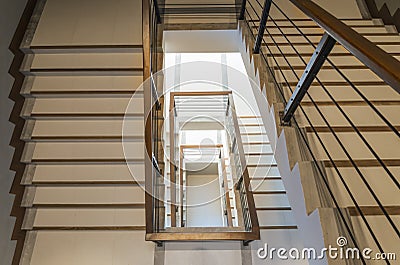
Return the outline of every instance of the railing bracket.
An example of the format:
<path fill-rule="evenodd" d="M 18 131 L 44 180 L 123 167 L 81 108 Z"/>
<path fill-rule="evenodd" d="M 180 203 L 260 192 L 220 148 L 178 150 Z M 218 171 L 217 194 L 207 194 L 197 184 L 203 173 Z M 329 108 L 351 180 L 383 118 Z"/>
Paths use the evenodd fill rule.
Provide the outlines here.
<path fill-rule="evenodd" d="M 254 240 L 244 240 L 243 243 L 244 246 L 249 246 L 249 244 Z"/>
<path fill-rule="evenodd" d="M 291 126 L 291 120 L 290 120 L 286 122 L 284 120 L 284 116 L 285 112 L 283 111 L 279 111 L 280 125 L 281 126 L 286 126 L 284 127 Z"/>
<path fill-rule="evenodd" d="M 309 88 L 312 84 L 317 75 L 324 63 L 329 54 L 332 50 L 336 43 L 336 40 L 327 33 L 325 33 L 319 43 L 307 66 L 296 87 L 296 88 L 288 102 L 285 108 L 283 118 L 282 117 L 283 122 L 289 122 L 298 106 L 299 106 L 304 96 L 306 95 Z"/>

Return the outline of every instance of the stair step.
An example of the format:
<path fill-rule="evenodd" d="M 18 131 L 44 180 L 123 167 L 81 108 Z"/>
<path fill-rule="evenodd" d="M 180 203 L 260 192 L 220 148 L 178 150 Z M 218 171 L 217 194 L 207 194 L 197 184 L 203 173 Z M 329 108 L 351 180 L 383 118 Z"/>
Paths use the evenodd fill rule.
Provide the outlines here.
<path fill-rule="evenodd" d="M 143 81 L 143 76 L 109 76 L 105 75 L 99 76 L 59 76 L 55 75 L 53 76 L 29 76 L 25 78 L 21 94 L 25 96 L 45 96 L 62 94 L 81 95 L 90 94 L 95 95 L 120 94 L 126 94 L 131 95 L 135 92 L 142 92 L 142 90 L 138 90 Z"/>
<path fill-rule="evenodd" d="M 263 46 L 264 55 L 265 53 L 266 58 L 270 58 L 274 63 L 280 65 L 273 67 L 276 72 L 279 73 L 279 70 L 288 71 L 292 72 L 292 67 L 297 72 L 301 72 L 300 76 L 304 72 L 306 65 L 309 61 L 313 53 L 300 53 L 301 57 L 298 55 L 296 53 L 293 49 L 284 53 L 284 57 L 275 47 L 270 47 L 274 54 L 272 56 L 267 48 Z M 343 72 L 360 71 L 365 71 L 370 69 L 367 67 L 351 54 L 346 52 L 332 52 L 329 56 L 329 60 L 338 68 Z M 321 69 L 324 71 L 336 71 L 329 61 L 324 64 Z M 394 51 L 396 52 L 389 52 L 390 55 L 399 60 L 400 60 L 400 52 Z M 372 71 L 368 71 L 373 75 L 376 76 Z M 381 85 L 385 85 L 383 81 Z"/>
<path fill-rule="evenodd" d="M 297 225 L 270 225 L 266 226 L 260 226 L 259 228 L 262 230 L 283 230 L 294 229 L 298 229 Z"/>
<path fill-rule="evenodd" d="M 312 21 L 307 21 L 307 23 L 303 22 L 304 23 L 294 23 L 294 26 L 290 21 L 286 21 L 286 24 L 281 21 L 276 21 L 271 19 L 267 21 L 267 28 L 276 28 L 278 27 L 283 29 L 288 28 L 295 28 L 297 27 L 302 30 L 302 29 L 309 28 L 321 28 L 316 22 Z M 362 28 L 381 28 L 386 26 L 383 23 L 381 24 L 376 24 L 375 25 L 373 21 L 362 21 L 365 23 L 358 23 L 353 21 L 353 23 L 345 23 L 349 26 L 355 30 Z M 253 27 L 257 28 L 260 26 L 258 25 L 254 26 Z"/>
<path fill-rule="evenodd" d="M 398 189 L 387 173 L 383 168 L 377 165 L 375 166 L 360 167 L 359 169 L 363 176 L 383 205 L 389 209 L 393 206 L 398 204 Z M 374 199 L 354 167 L 339 167 L 338 170 L 351 191 L 357 190 L 357 193 L 353 192 L 353 195 L 360 206 L 373 206 L 378 204 Z M 342 182 L 339 177 L 339 175 L 333 167 L 326 167 L 325 170 L 328 181 L 332 184 L 333 190 L 339 199 L 340 205 L 344 207 L 351 207 L 355 205 L 345 190 Z M 388 170 L 399 180 L 400 167 L 388 166 Z M 365 207 L 366 211 L 368 211 L 369 207 Z"/>
<path fill-rule="evenodd" d="M 269 143 L 269 140 L 267 135 L 265 134 L 261 135 L 245 134 L 241 134 L 242 143 L 245 144 L 265 143 Z"/>
<path fill-rule="evenodd" d="M 361 212 L 362 212 L 364 216 L 375 216 L 384 215 L 384 214 L 380 207 L 376 206 L 361 206 Z M 396 206 L 398 205 L 394 206 L 384 206 L 385 209 L 389 215 L 400 215 L 400 206 Z M 349 212 L 351 216 L 361 216 L 361 215 L 357 208 L 355 207 L 348 207 Z"/>
<path fill-rule="evenodd" d="M 237 18 L 236 14 L 228 14 L 225 12 L 217 13 L 213 12 L 208 14 L 199 15 L 195 10 L 194 13 L 189 13 L 186 10 L 185 14 L 178 14 L 180 15 L 172 14 L 164 14 L 163 16 L 164 22 L 165 20 L 164 30 L 210 30 L 216 29 L 220 30 L 224 29 L 229 30 L 233 30 L 237 28 Z"/>
<path fill-rule="evenodd" d="M 251 167 L 251 166 L 256 165 L 272 165 L 276 164 L 273 153 L 272 155 L 267 155 L 251 156 L 247 156 L 246 159 L 247 165 Z"/>
<path fill-rule="evenodd" d="M 290 43 L 285 39 L 287 41 L 281 42 L 277 42 L 274 37 L 274 41 L 270 38 L 269 38 L 265 41 L 264 46 L 266 42 L 270 47 L 274 47 L 278 46 L 285 54 L 288 50 L 293 50 L 293 46 L 299 53 L 310 53 L 314 52 L 319 42 L 313 42 L 314 46 L 312 45 L 308 42 L 296 43 L 298 42 Z M 399 52 L 398 41 L 388 42 L 389 41 L 385 42 L 380 42 L 376 43 L 376 45 L 385 51 L 389 53 L 392 52 L 394 53 Z M 336 43 L 334 47 L 333 52 L 341 52 L 345 51 L 344 47 L 339 43 Z"/>
<path fill-rule="evenodd" d="M 375 159 L 357 159 L 353 161 L 357 167 L 374 167 L 381 166 L 381 164 Z M 352 168 L 355 166 L 348 160 L 335 160 L 334 159 L 334 164 L 331 161 L 325 160 L 323 162 L 325 167 L 333 167 L 334 165 L 335 164 L 336 167 L 347 167 Z M 389 167 L 395 167 L 400 166 L 400 160 L 398 159 L 381 159 L 384 164 Z"/>
<path fill-rule="evenodd" d="M 62 165 L 58 164 L 52 165 L 46 165 L 42 164 L 34 165 L 27 165 L 22 179 L 21 184 L 25 185 L 45 183 L 72 183 L 115 183 L 113 182 L 129 183 L 137 181 L 144 182 L 144 164 L 140 163 L 134 164 L 130 162 L 127 166 L 125 162 L 120 164 L 68 164 Z"/>
<path fill-rule="evenodd" d="M 127 107 L 130 101 L 129 97 L 125 98 L 45 98 L 29 99 L 25 100 L 24 106 L 20 117 L 27 118 L 32 117 L 36 118 L 43 117 L 61 117 L 69 116 L 74 117 L 107 116 L 116 116 L 123 117 L 126 113 Z M 133 98 L 129 106 L 129 112 L 127 115 L 139 116 L 143 115 L 143 98 Z"/>
<path fill-rule="evenodd" d="M 388 127 L 369 106 L 357 104 L 353 106 L 349 105 L 342 105 L 341 108 L 356 126 L 379 126 Z M 319 110 L 331 126 L 336 127 L 348 127 L 350 126 L 348 122 L 340 111 L 336 106 L 328 105 L 318 105 Z M 400 126 L 400 118 L 398 114 L 400 109 L 400 105 L 377 105 L 376 107 L 381 114 L 395 126 Z M 322 119 L 315 106 L 302 106 L 312 124 L 317 127 L 326 126 L 326 122 Z M 298 121 L 302 127 L 309 127 L 309 124 L 303 116 L 302 112 L 299 112 Z"/>
<path fill-rule="evenodd" d="M 386 101 L 400 101 L 400 96 L 394 89 L 387 85 L 371 86 L 357 86 L 358 89 L 366 98 L 373 99 L 373 101 L 377 101 L 381 102 Z M 335 100 L 340 102 L 353 101 L 363 101 L 361 97 L 356 92 L 349 84 L 341 86 L 332 86 L 326 85 L 325 87 L 328 91 L 335 99 Z M 309 92 L 313 99 L 319 102 L 333 102 L 321 86 L 316 85 L 309 88 Z M 306 96 L 303 100 L 303 102 L 310 102 L 310 98 Z"/>
<path fill-rule="evenodd" d="M 272 149 L 269 143 L 267 142 L 263 142 L 265 143 L 257 143 L 243 144 L 243 149 L 245 154 L 254 153 L 271 153 L 272 151 Z"/>
<path fill-rule="evenodd" d="M 308 62 L 308 58 L 314 53 L 316 48 L 310 45 L 300 45 L 294 44 L 293 47 L 288 44 L 286 45 L 278 45 L 278 47 L 274 44 L 268 44 L 268 48 L 266 48 L 264 43 L 264 48 L 265 54 L 274 53 L 272 54 L 281 56 L 281 53 L 288 57 L 292 57 L 293 55 L 298 53 L 304 58 L 306 62 Z M 400 55 L 400 49 L 398 43 L 393 44 L 395 45 L 376 45 L 386 52 L 390 54 L 396 55 Z M 343 55 L 344 57 L 352 54 L 347 51 L 344 47 L 340 45 L 336 45 L 333 49 L 329 55 L 329 58 L 332 58 L 334 56 Z M 358 59 L 354 58 L 355 63 L 354 67 L 363 66 L 362 62 L 356 63 Z M 352 65 L 347 65 L 350 66 Z"/>
<path fill-rule="evenodd" d="M 251 183 L 251 190 L 253 190 L 255 192 L 260 192 L 272 190 L 284 191 L 285 189 L 282 180 L 268 180 L 252 179 L 250 183 Z"/>
<path fill-rule="evenodd" d="M 358 27 L 354 26 L 351 28 L 357 32 L 362 35 L 367 34 L 392 34 L 383 26 L 378 26 Z M 300 34 L 300 33 L 296 28 L 292 27 L 281 27 L 280 30 L 278 28 L 269 26 L 271 27 L 267 27 L 264 35 L 269 36 L 268 32 L 271 34 L 282 34 L 281 31 L 286 34 Z M 302 33 L 307 35 L 312 34 L 319 34 L 323 35 L 324 31 L 321 27 L 317 26 L 315 27 L 302 27 L 301 30 Z M 258 29 L 253 27 L 253 31 L 257 31 Z"/>
<path fill-rule="evenodd" d="M 114 207 L 125 206 L 140 207 L 144 206 L 144 192 L 142 188 L 138 186 L 113 185 L 100 187 L 92 186 L 56 186 L 45 186 L 25 188 L 24 198 L 21 206 L 26 207 L 38 206 L 47 207 L 98 207 Z"/>
<path fill-rule="evenodd" d="M 383 25 L 383 22 L 379 19 L 340 19 L 341 21 L 342 22 L 349 26 L 358 26 L 367 25 L 365 26 L 374 25 Z M 316 25 L 316 24 L 313 20 L 309 18 L 305 18 L 301 19 L 291 18 L 292 21 L 299 27 L 311 25 Z M 292 23 L 285 18 L 274 18 L 274 21 L 279 25 L 292 25 Z M 249 20 L 250 22 L 252 21 L 259 24 L 259 20 Z M 269 26 L 269 24 L 274 25 L 272 21 L 267 22 Z"/>
<path fill-rule="evenodd" d="M 134 139 L 143 140 L 144 136 L 144 124 L 142 120 L 134 120 L 130 119 L 124 120 L 91 120 L 87 119 L 85 120 L 29 120 L 25 122 L 24 133 L 20 138 L 27 141 L 32 140 L 68 140 L 91 139 L 99 141 L 103 140 L 120 139 Z"/>
<path fill-rule="evenodd" d="M 306 132 L 309 133 L 316 133 L 314 132 L 321 133 L 325 133 L 329 132 L 332 133 L 332 130 L 337 133 L 345 133 L 343 132 L 351 133 L 355 132 L 355 128 L 348 126 L 331 126 L 331 129 L 326 126 L 321 126 L 307 127 L 306 125 Z M 392 132 L 392 129 L 386 126 L 357 126 L 357 130 L 361 132 Z M 400 131 L 400 126 L 393 126 L 399 131 Z"/>
<path fill-rule="evenodd" d="M 34 143 L 30 142 L 25 145 L 23 156 L 20 160 L 24 163 L 39 162 L 88 161 L 86 162 L 95 161 L 108 161 L 112 162 L 116 161 L 125 162 L 126 160 L 139 161 L 143 161 L 144 157 L 144 142 L 128 142 L 123 144 L 114 142 L 54 142 L 40 142 Z"/>
<path fill-rule="evenodd" d="M 29 71 L 25 69 L 19 70 L 26 76 L 67 76 L 71 77 L 80 76 L 135 76 L 143 76 L 143 68 L 130 68 L 122 69 L 124 68 L 119 69 L 113 68 L 82 68 L 78 69 L 72 68 L 59 69 L 45 68 L 39 68 L 37 69 L 30 69 Z"/>
<path fill-rule="evenodd" d="M 43 226 L 35 227 L 30 230 L 38 231 L 42 230 L 49 231 L 105 231 L 109 230 L 122 231 L 140 231 L 145 230 L 145 226 L 132 226 L 128 225 L 122 226 L 96 226 L 92 225 L 94 226 Z"/>
<path fill-rule="evenodd" d="M 264 126 L 258 124 L 254 124 L 254 126 L 251 126 L 251 124 L 246 124 L 248 125 L 240 126 L 240 130 L 241 134 L 250 134 L 255 133 L 264 134 L 266 133 L 265 128 Z"/>
<path fill-rule="evenodd" d="M 261 125 L 262 127 L 262 118 L 258 116 L 240 116 L 242 117 L 238 117 L 238 120 L 239 126 L 246 126 L 248 124 L 252 124 L 256 123 Z"/>
<path fill-rule="evenodd" d="M 118 249 L 118 260 L 140 260 L 140 264 L 152 264 L 154 257 L 154 243 L 144 241 L 145 231 L 55 231 L 43 229 L 39 231 L 27 231 L 27 238 L 33 241 L 27 241 L 34 244 L 32 255 L 31 264 L 60 264 L 59 257 L 63 257 L 64 264 L 88 264 L 92 262 L 96 264 L 112 264 L 115 254 L 115 248 Z M 127 245 L 136 246 L 131 249 L 127 248 Z M 51 248 L 51 254 L 48 252 Z M 99 253 L 94 255 L 91 253 Z"/>
<path fill-rule="evenodd" d="M 262 195 L 277 194 L 286 194 L 286 191 L 284 190 L 270 190 L 268 191 L 257 191 L 251 192 L 255 195 Z"/>
<path fill-rule="evenodd" d="M 274 42 L 278 43 L 278 44 L 282 43 L 284 46 L 288 42 L 286 38 L 289 39 L 291 43 L 296 44 L 308 43 L 308 40 L 312 42 L 317 45 L 320 42 L 322 35 L 307 35 L 307 40 L 304 36 L 293 34 L 284 37 L 281 35 L 275 34 L 277 35 L 273 35 L 274 40 L 268 35 L 269 36 L 264 36 L 264 41 L 269 44 L 274 44 Z M 381 34 L 377 36 L 372 35 L 368 36 L 364 35 L 364 37 L 372 42 L 377 43 L 395 43 L 400 41 L 400 36 L 395 34 L 392 34 L 382 35 Z"/>
<path fill-rule="evenodd" d="M 386 30 L 386 28 L 382 29 L 377 32 L 364 32 L 359 35 L 361 35 L 367 38 L 368 37 L 383 37 L 390 36 L 395 37 L 393 36 L 399 37 L 399 33 L 391 33 Z M 323 31 L 321 30 L 318 32 L 309 32 L 309 34 L 306 30 L 302 32 L 305 33 L 310 40 L 310 37 L 319 37 L 320 40 L 323 34 Z M 289 37 L 296 36 L 302 36 L 302 37 L 304 41 L 304 37 L 296 30 L 292 30 L 291 32 L 285 32 L 285 36 Z M 267 32 L 264 35 L 264 37 L 277 37 L 282 36 L 282 33 L 278 31 L 272 31 L 274 32 L 270 32 L 270 36 Z M 256 29 L 254 33 L 257 33 Z"/>
<path fill-rule="evenodd" d="M 290 207 L 286 194 L 255 194 L 253 195 L 254 199 L 256 208 L 271 207 Z"/>
<path fill-rule="evenodd" d="M 380 215 L 368 215 L 364 217 L 368 223 L 370 228 L 367 228 L 366 225 L 361 216 L 351 216 L 351 221 L 355 237 L 364 239 L 358 242 L 358 248 L 363 249 L 370 247 L 373 252 L 377 253 L 380 251 L 376 246 L 369 230 L 370 229 L 373 231 L 375 236 L 379 239 L 382 246 L 386 253 L 399 253 L 400 249 L 398 236 L 388 222 L 387 217 Z M 391 217 L 397 227 L 399 227 L 400 219 L 398 215 L 392 215 Z M 388 263 L 397 263 L 391 261 Z"/>
<path fill-rule="evenodd" d="M 81 69 L 139 69 L 143 68 L 143 54 L 141 53 L 73 53 L 59 54 L 61 53 L 53 54 L 35 54 L 32 61 L 31 67 L 31 71 L 46 69 L 58 70 L 65 69 L 72 69 L 76 70 Z"/>
<path fill-rule="evenodd" d="M 354 83 L 361 82 L 381 82 L 381 78 L 368 69 L 345 69 L 340 71 L 350 80 Z M 345 81 L 336 70 L 332 69 L 321 69 L 317 75 L 320 81 L 324 84 L 325 82 L 329 83 L 330 82 Z M 295 70 L 296 76 L 292 70 L 283 70 L 283 75 L 281 72 L 277 72 L 278 78 L 282 78 L 281 80 L 285 80 L 281 77 L 284 75 L 287 81 L 292 83 L 298 82 L 304 71 L 304 69 L 299 70 Z"/>
<path fill-rule="evenodd" d="M 362 86 L 373 86 L 380 87 L 386 85 L 386 83 L 382 81 L 352 81 L 352 84 L 357 87 Z M 349 84 L 347 82 L 343 81 L 325 81 L 323 82 L 324 86 L 348 86 Z M 296 82 L 282 83 L 280 84 L 284 87 L 291 86 L 292 88 L 296 86 L 298 84 L 297 80 Z M 310 85 L 314 86 L 318 86 L 319 84 L 318 82 L 314 82 Z"/>
<path fill-rule="evenodd" d="M 388 132 L 363 132 L 364 137 L 377 154 L 383 160 L 391 160 L 400 162 L 397 151 L 400 146 L 400 142 L 398 138 L 394 133 Z M 374 157 L 356 133 L 336 133 L 348 151 L 353 160 L 365 161 L 374 160 Z M 338 146 L 338 142 L 336 141 L 331 133 L 319 133 L 319 136 L 334 161 L 343 161 L 348 160 L 347 156 L 343 153 L 342 149 Z M 308 138 L 312 149 L 317 154 L 317 158 L 320 160 L 328 161 L 328 158 L 322 148 L 321 144 L 314 134 L 308 134 Z M 386 147 L 390 146 L 390 148 Z"/>
<path fill-rule="evenodd" d="M 31 51 L 36 54 L 58 54 L 81 53 L 79 54 L 86 53 L 143 53 L 143 45 L 135 45 L 131 44 L 123 45 L 109 44 L 107 45 L 31 45 L 30 48 Z"/>
<path fill-rule="evenodd" d="M 262 165 L 260 165 L 256 167 L 247 167 L 247 169 L 251 178 L 259 178 L 276 177 L 280 177 L 280 174 L 277 166 L 276 165 L 270 166 Z"/>
<path fill-rule="evenodd" d="M 54 230 L 61 229 L 65 230 L 96 229 L 117 229 L 121 228 L 140 229 L 144 229 L 145 223 L 145 210 L 137 208 L 65 208 L 47 208 L 41 207 L 39 208 L 30 208 L 26 210 L 24 226 L 24 229 L 41 229 Z"/>
<path fill-rule="evenodd" d="M 296 226 L 296 222 L 294 218 L 293 213 L 290 211 L 281 211 L 269 210 L 267 211 L 257 211 L 257 215 L 259 220 L 259 224 L 261 227 L 272 226 Z"/>
<path fill-rule="evenodd" d="M 264 207 L 256 208 L 257 212 L 266 211 L 290 211 L 292 210 L 291 207 L 284 206 L 286 207 Z"/>

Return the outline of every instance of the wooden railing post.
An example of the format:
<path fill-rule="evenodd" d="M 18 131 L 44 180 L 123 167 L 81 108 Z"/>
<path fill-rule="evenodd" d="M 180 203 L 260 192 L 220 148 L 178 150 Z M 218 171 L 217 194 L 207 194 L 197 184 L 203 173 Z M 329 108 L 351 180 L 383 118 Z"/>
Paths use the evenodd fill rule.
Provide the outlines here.
<path fill-rule="evenodd" d="M 152 99 L 151 84 L 144 82 L 144 112 L 146 116 L 144 121 L 145 125 L 145 176 L 146 180 L 145 185 L 145 199 L 146 233 L 149 234 L 153 233 L 154 229 L 154 203 L 152 191 L 153 191 L 153 175 L 152 152 L 152 136 L 151 105 Z M 142 34 L 143 56 L 143 80 L 147 80 L 150 76 L 150 6 L 149 0 L 142 0 Z"/>

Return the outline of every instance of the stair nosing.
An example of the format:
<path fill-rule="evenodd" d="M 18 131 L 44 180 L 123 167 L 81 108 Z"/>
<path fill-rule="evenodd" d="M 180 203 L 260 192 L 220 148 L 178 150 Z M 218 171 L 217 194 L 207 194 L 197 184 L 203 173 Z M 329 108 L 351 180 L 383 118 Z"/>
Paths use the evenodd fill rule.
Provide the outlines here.
<path fill-rule="evenodd" d="M 33 202 L 32 207 L 41 208 L 92 208 L 123 208 L 121 207 L 130 208 L 137 208 L 142 209 L 140 208 L 145 208 L 145 204 L 143 203 L 81 203 L 83 204 L 75 203 L 34 203 Z M 27 207 L 24 208 L 31 208 L 31 206 Z"/>

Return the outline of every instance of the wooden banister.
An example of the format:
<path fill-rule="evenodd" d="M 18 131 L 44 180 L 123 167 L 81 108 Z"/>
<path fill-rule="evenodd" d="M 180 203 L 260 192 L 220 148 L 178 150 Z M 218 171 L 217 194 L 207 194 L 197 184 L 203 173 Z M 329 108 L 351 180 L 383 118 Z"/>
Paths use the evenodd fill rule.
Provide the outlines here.
<path fill-rule="evenodd" d="M 290 0 L 293 4 L 314 21 L 339 43 L 369 68 L 396 91 L 400 94 L 400 62 L 370 41 L 345 24 L 321 7 L 310 0 Z"/>

